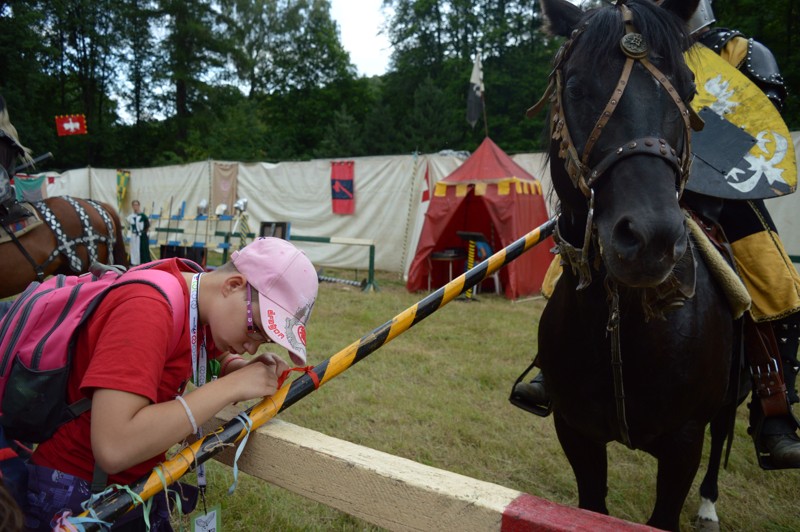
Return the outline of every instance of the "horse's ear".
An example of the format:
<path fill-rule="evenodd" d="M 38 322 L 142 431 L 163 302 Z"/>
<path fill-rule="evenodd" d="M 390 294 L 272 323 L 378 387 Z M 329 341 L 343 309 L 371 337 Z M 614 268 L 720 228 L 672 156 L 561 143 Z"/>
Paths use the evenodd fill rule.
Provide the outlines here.
<path fill-rule="evenodd" d="M 659 4 L 664 9 L 672 12 L 677 16 L 684 21 L 688 21 L 697 9 L 700 0 L 664 0 Z"/>
<path fill-rule="evenodd" d="M 555 35 L 568 37 L 581 19 L 583 15 L 583 11 L 577 6 L 566 0 L 541 0 L 541 7 L 545 22 L 545 30 Z"/>

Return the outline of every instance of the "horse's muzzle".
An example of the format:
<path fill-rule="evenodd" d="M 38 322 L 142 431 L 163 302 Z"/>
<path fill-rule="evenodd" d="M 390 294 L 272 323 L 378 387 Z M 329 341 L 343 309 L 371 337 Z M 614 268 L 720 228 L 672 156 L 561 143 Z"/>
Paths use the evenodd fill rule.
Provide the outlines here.
<path fill-rule="evenodd" d="M 685 223 L 682 219 L 679 223 L 666 223 L 662 220 L 645 220 L 630 216 L 623 216 L 615 222 L 607 238 L 603 238 L 603 230 L 599 227 L 600 247 L 608 271 L 619 283 L 633 287 L 646 287 L 655 286 L 663 282 L 687 250 L 688 238 Z"/>

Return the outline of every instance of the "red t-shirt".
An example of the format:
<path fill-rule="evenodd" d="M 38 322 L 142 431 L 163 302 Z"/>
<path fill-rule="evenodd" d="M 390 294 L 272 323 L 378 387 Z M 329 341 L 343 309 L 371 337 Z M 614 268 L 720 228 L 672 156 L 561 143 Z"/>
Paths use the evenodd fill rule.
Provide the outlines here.
<path fill-rule="evenodd" d="M 90 398 L 96 388 L 120 390 L 143 396 L 155 403 L 169 401 L 182 392 L 192 373 L 188 311 L 189 305 L 189 290 L 175 261 L 170 261 L 160 268 L 168 271 L 180 279 L 186 304 L 182 311 L 186 316 L 186 325 L 177 346 L 172 353 L 168 353 L 173 324 L 169 303 L 155 288 L 141 283 L 133 283 L 121 286 L 110 291 L 83 327 L 79 335 L 68 383 L 67 400 L 71 403 L 85 396 Z M 60 427 L 53 437 L 38 446 L 32 457 L 34 463 L 64 472 L 91 481 L 95 464 L 91 448 L 90 431 L 91 409 L 75 420 Z M 110 478 L 109 483 L 130 484 L 151 471 L 164 457 L 163 453 Z M 210 358 L 218 356 L 219 352 L 211 345 L 208 354 Z"/>

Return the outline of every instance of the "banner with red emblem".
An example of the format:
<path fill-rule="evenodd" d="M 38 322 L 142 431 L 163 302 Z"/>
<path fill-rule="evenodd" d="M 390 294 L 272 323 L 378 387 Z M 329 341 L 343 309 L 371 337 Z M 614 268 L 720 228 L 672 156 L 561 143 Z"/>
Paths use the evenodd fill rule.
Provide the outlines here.
<path fill-rule="evenodd" d="M 75 135 L 87 134 L 88 133 L 84 114 L 74 114 L 72 115 L 60 115 L 55 117 L 57 132 L 58 136 Z"/>

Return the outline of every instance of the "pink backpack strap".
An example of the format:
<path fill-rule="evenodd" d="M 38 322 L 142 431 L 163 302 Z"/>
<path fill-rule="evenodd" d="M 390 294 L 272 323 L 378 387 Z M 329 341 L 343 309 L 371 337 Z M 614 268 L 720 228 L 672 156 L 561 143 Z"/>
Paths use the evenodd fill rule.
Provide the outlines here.
<path fill-rule="evenodd" d="M 186 318 L 186 302 L 182 285 L 182 281 L 170 273 L 156 269 L 133 269 L 123 274 L 114 285 L 115 287 L 131 283 L 143 283 L 153 287 L 164 296 L 172 310 L 173 326 L 173 331 L 169 346 L 170 353 L 175 350 L 184 330 Z"/>

